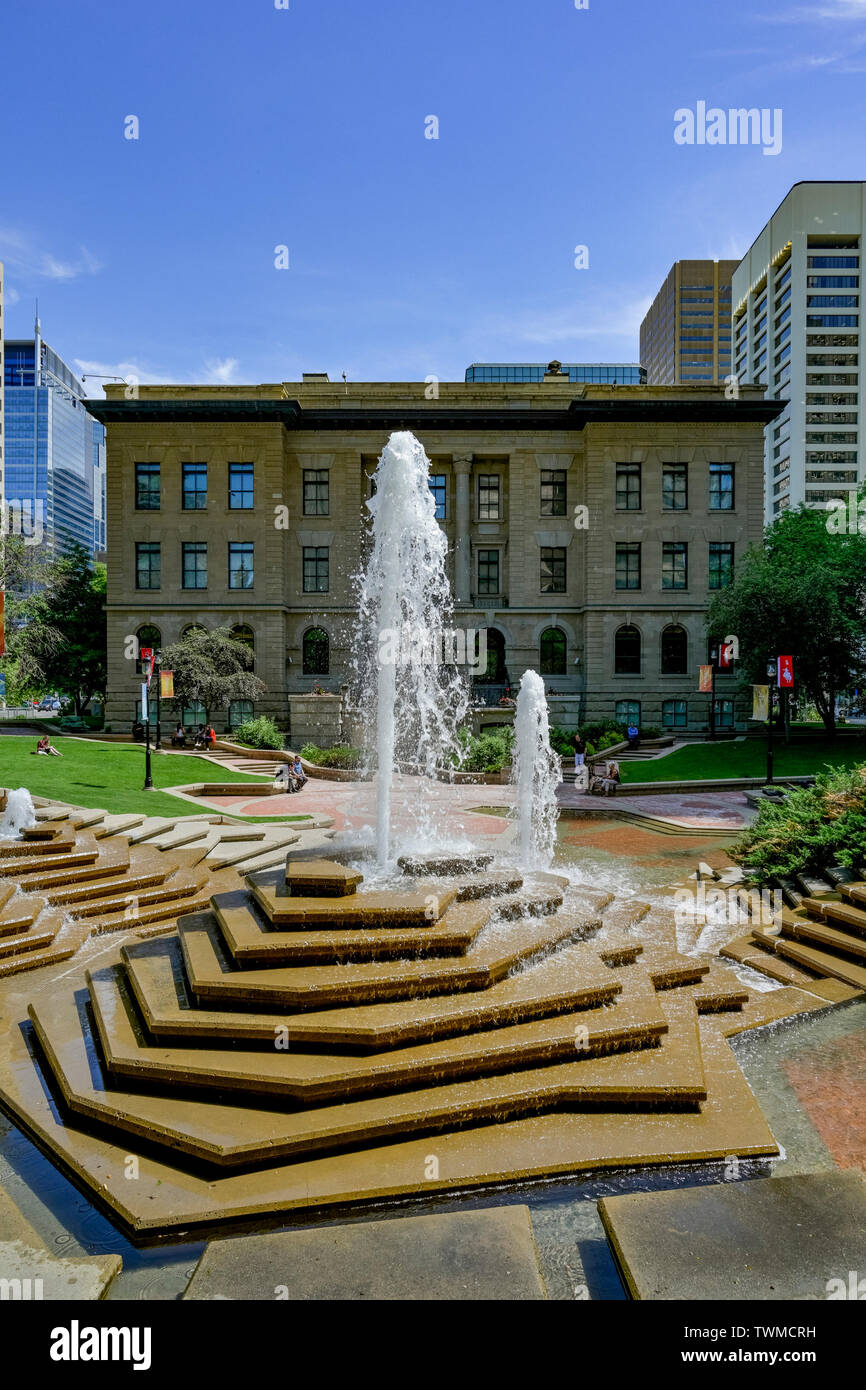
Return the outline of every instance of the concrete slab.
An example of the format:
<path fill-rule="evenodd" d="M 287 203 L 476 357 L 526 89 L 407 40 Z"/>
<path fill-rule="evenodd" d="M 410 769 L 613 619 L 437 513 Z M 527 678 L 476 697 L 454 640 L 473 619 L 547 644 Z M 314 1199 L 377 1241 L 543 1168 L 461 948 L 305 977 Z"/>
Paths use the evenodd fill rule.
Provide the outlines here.
<path fill-rule="evenodd" d="M 115 1254 L 58 1258 L 50 1252 L 38 1234 L 14 1204 L 10 1196 L 0 1187 L 0 1279 L 9 1293 L 4 1293 L 3 1298 L 52 1301 L 67 1300 L 74 1301 L 95 1300 L 104 1297 L 110 1283 L 122 1267 L 121 1257 Z"/>
<path fill-rule="evenodd" d="M 546 1298 L 527 1206 L 508 1206 L 481 1211 L 397 1219 L 310 1230 L 244 1237 L 209 1243 L 184 1296 L 186 1300 L 264 1300 L 279 1297 L 299 1301 L 463 1301 L 536 1300 Z"/>
<path fill-rule="evenodd" d="M 633 1194 L 602 1199 L 597 1205 L 611 1246 L 632 1298 L 664 1300 L 758 1300 L 763 1301 L 828 1299 L 833 1279 L 841 1280 L 847 1292 L 850 1271 L 866 1269 L 866 1184 L 857 1172 L 839 1172 L 738 1182 L 676 1191 Z"/>

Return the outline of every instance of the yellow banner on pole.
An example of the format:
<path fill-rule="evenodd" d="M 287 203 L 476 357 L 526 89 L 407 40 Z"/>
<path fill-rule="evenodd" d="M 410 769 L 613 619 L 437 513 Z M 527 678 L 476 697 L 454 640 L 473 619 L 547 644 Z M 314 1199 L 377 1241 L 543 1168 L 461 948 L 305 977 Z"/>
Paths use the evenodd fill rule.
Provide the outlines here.
<path fill-rule="evenodd" d="M 160 697 L 163 699 L 174 699 L 173 671 L 162 671 L 160 674 Z"/>
<path fill-rule="evenodd" d="M 699 693 L 713 694 L 713 665 L 700 665 Z"/>
<path fill-rule="evenodd" d="M 769 687 L 765 685 L 753 685 L 753 710 L 751 716 L 752 720 L 761 721 L 767 721 L 769 717 Z"/>

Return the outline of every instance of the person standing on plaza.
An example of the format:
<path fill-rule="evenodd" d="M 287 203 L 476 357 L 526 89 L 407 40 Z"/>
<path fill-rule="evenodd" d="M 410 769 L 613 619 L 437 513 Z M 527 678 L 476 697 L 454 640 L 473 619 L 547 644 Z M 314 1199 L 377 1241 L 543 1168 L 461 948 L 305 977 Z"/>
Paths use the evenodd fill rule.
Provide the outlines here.
<path fill-rule="evenodd" d="M 574 765 L 576 770 L 583 766 L 585 762 L 586 752 L 586 743 L 582 738 L 579 730 L 575 732 L 574 741 Z"/>

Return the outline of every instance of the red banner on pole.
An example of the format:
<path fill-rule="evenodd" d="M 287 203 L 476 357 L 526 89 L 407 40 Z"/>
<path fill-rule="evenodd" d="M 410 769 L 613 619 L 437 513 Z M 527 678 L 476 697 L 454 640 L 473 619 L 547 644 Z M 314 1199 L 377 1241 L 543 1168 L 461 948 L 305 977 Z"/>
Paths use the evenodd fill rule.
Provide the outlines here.
<path fill-rule="evenodd" d="M 777 683 L 780 689 L 789 689 L 794 687 L 793 660 L 793 656 L 781 656 L 777 658 Z"/>

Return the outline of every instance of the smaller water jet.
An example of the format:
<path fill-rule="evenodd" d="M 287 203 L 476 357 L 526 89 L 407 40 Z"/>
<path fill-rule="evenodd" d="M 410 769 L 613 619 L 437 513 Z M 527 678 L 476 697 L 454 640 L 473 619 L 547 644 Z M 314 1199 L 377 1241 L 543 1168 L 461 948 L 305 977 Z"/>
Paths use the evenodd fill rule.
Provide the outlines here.
<path fill-rule="evenodd" d="M 5 809 L 0 820 L 0 839 L 19 837 L 22 830 L 31 829 L 36 825 L 35 810 L 31 795 L 25 787 L 8 791 Z"/>
<path fill-rule="evenodd" d="M 558 814 L 556 790 L 562 779 L 560 759 L 551 747 L 547 701 L 543 679 L 534 671 L 528 669 L 523 675 L 517 701 L 514 725 L 514 744 L 511 783 L 517 789 L 514 816 L 518 824 L 519 866 L 527 870 L 545 870 L 551 866 L 555 849 Z"/>

